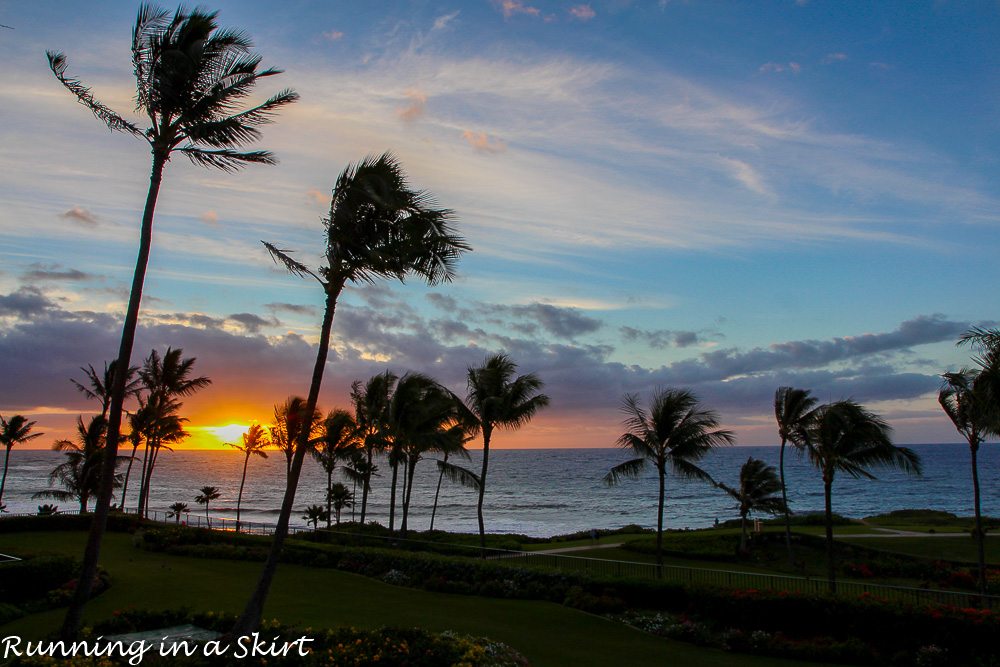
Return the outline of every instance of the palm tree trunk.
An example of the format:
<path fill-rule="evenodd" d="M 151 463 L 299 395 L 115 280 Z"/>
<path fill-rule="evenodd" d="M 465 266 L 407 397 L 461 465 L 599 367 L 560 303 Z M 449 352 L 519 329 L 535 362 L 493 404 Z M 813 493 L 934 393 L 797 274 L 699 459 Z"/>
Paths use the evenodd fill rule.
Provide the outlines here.
<path fill-rule="evenodd" d="M 411 456 L 407 468 L 407 473 L 404 479 L 403 498 L 403 509 L 401 527 L 401 531 L 404 538 L 407 536 L 408 514 L 416 463 L 417 463 L 415 456 Z"/>
<path fill-rule="evenodd" d="M 440 471 L 433 505 L 429 531 L 433 531 L 436 512 L 438 504 L 439 495 L 442 484 L 444 472 L 443 467 Z M 448 454 L 444 454 L 444 462 L 446 463 L 448 458 Z"/>
<path fill-rule="evenodd" d="M 243 612 L 229 633 L 235 637 L 247 635 L 259 626 L 265 602 L 276 571 L 283 544 L 287 535 L 298 482 L 304 458 L 308 448 L 308 441 L 312 418 L 315 410 L 326 364 L 336 303 L 345 281 L 341 278 L 338 283 L 332 283 L 326 286 L 327 298 L 318 350 L 305 411 L 305 416 L 296 447 L 282 505 L 270 550 L 256 587 Z"/>
<path fill-rule="evenodd" d="M 2 499 L 5 486 L 5 483 L 8 470 L 10 452 L 12 447 L 7 445 L 6 450 L 2 478 L 0 478 L 0 506 L 2 506 Z"/>
<path fill-rule="evenodd" d="M 824 479 L 826 538 L 826 545 L 828 564 L 828 573 L 829 589 L 830 593 L 836 593 L 836 571 L 834 557 L 834 545 L 832 515 L 832 475 L 824 474 Z"/>
<path fill-rule="evenodd" d="M 236 532 L 240 533 L 241 513 L 241 503 L 244 487 L 250 453 L 248 451 L 245 455 L 245 459 L 242 474 L 238 495 L 237 509 L 236 526 Z"/>
<path fill-rule="evenodd" d="M 360 514 L 360 523 L 363 528 L 365 522 L 367 504 L 370 488 L 370 483 L 372 464 L 373 453 L 371 447 L 367 447 L 367 464 L 362 485 L 363 487 L 363 496 Z"/>
<path fill-rule="evenodd" d="M 485 533 L 483 513 L 483 508 L 485 493 L 488 468 L 490 437 L 491 439 L 491 430 L 487 424 L 483 424 L 483 435 L 484 439 L 483 458 L 480 479 L 480 483 L 477 507 L 478 524 L 480 536 L 481 549 L 483 549 L 482 556 L 485 560 Z"/>
<path fill-rule="evenodd" d="M 81 622 L 83 608 L 90 596 L 97 573 L 101 546 L 105 532 L 114 490 L 114 480 L 126 384 L 137 325 L 145 275 L 151 246 L 154 211 L 169 149 L 154 146 L 150 181 L 142 219 L 139 248 L 117 359 L 119 371 L 115 373 L 106 435 L 105 456 L 102 467 L 101 482 L 94 515 L 85 549 L 77 587 L 66 614 L 60 633 L 62 640 L 71 640 L 77 635 Z"/>
<path fill-rule="evenodd" d="M 784 521 L 785 525 L 785 537 L 789 566 L 794 568 L 794 557 L 791 542 L 790 515 L 787 502 L 786 487 L 784 468 L 784 459 L 786 444 L 786 439 L 782 437 L 779 456 L 779 471 L 782 496 Z"/>
<path fill-rule="evenodd" d="M 332 500 L 331 496 L 332 490 L 332 483 L 333 467 L 331 466 L 327 471 L 327 516 L 326 521 L 328 530 L 331 526 L 331 522 Z M 339 524 L 339 515 L 337 523 Z"/>
<path fill-rule="evenodd" d="M 151 488 L 151 480 L 160 449 L 160 447 L 158 439 L 153 445 L 149 460 L 149 464 L 146 473 L 146 477 L 144 485 L 144 492 L 142 500 L 142 509 L 141 516 L 148 519 L 148 507 Z"/>
<path fill-rule="evenodd" d="M 746 554 L 747 532 L 747 517 L 746 513 L 741 513 L 741 536 L 739 548 L 739 553 L 742 555 Z"/>
<path fill-rule="evenodd" d="M 138 446 L 138 441 L 133 445 L 133 449 L 129 459 L 129 463 L 122 487 L 121 504 L 120 502 L 121 511 L 125 511 L 125 503 L 127 490 L 130 477 L 130 473 L 135 459 L 135 453 Z"/>
<path fill-rule="evenodd" d="M 665 468 L 662 466 L 658 466 L 658 475 L 659 479 L 658 494 L 658 511 L 657 526 L 656 549 L 657 565 L 658 567 L 657 576 L 662 577 L 663 556 L 662 547 L 664 512 L 665 490 Z"/>
<path fill-rule="evenodd" d="M 984 542 L 984 533 L 982 525 L 980 490 L 977 456 L 978 450 L 978 441 L 970 446 L 971 454 L 971 462 L 974 496 L 975 528 L 975 534 L 977 546 L 978 571 L 977 584 L 981 596 L 986 596 L 986 572 Z"/>
<path fill-rule="evenodd" d="M 146 472 L 148 464 L 148 458 L 150 450 L 150 443 L 148 439 L 144 447 L 144 453 L 142 465 L 140 473 L 140 488 L 136 508 L 137 516 L 142 519 L 143 501 L 145 496 L 146 482 Z"/>
<path fill-rule="evenodd" d="M 208 500 L 206 500 L 205 507 L 206 519 L 206 523 L 208 528 L 211 528 L 210 518 L 209 511 L 209 504 L 210 504 Z"/>
<path fill-rule="evenodd" d="M 399 462 L 398 459 L 391 463 L 392 467 L 392 475 L 390 499 L 389 518 L 389 528 L 391 534 L 394 530 L 394 524 L 396 501 L 396 495 L 398 471 Z M 392 457 L 392 453 L 390 453 L 390 457 Z"/>
<path fill-rule="evenodd" d="M 89 496 L 85 494 L 81 494 L 80 499 L 80 515 L 87 513 L 87 507 L 89 500 Z"/>
<path fill-rule="evenodd" d="M 354 478 L 352 488 L 352 499 L 356 497 L 357 482 Z M 351 520 L 353 524 L 355 520 L 355 506 L 352 502 L 352 516 Z"/>

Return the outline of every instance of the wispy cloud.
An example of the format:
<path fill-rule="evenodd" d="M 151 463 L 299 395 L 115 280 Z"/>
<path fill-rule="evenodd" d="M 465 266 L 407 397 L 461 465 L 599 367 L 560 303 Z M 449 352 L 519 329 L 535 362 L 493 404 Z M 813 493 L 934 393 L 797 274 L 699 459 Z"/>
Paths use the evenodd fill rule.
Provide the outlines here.
<path fill-rule="evenodd" d="M 404 96 L 409 100 L 409 104 L 396 110 L 397 117 L 405 121 L 412 122 L 420 117 L 424 114 L 427 100 L 427 95 L 418 89 L 410 89 L 404 92 Z"/>
<path fill-rule="evenodd" d="M 791 61 L 786 63 L 768 62 L 762 65 L 757 70 L 762 73 L 772 73 L 791 72 L 792 74 L 796 74 L 800 73 L 802 68 L 798 62 Z"/>
<path fill-rule="evenodd" d="M 840 52 L 834 52 L 826 55 L 821 61 L 825 64 L 829 64 L 837 62 L 842 62 L 847 60 L 848 58 L 847 54 Z"/>
<path fill-rule="evenodd" d="M 457 10 L 449 14 L 443 15 L 436 18 L 433 24 L 433 30 L 442 30 L 449 26 L 460 14 L 460 10 Z"/>
<path fill-rule="evenodd" d="M 328 30 L 330 31 L 323 32 L 322 35 L 326 40 L 333 42 L 341 40 L 345 36 L 344 32 L 337 30 Z"/>
<path fill-rule="evenodd" d="M 219 223 L 219 217 L 217 212 L 213 210 L 207 210 L 200 215 L 200 219 L 207 224 L 213 226 L 217 226 Z"/>
<path fill-rule="evenodd" d="M 540 15 L 540 9 L 523 3 L 519 0 L 500 0 L 499 4 L 501 12 L 505 18 L 509 18 L 517 14 L 524 14 L 532 16 L 536 16 Z"/>
<path fill-rule="evenodd" d="M 474 132 L 470 130 L 464 130 L 462 134 L 463 139 L 473 148 L 478 151 L 488 153 L 499 153 L 506 151 L 506 144 L 501 140 L 495 137 L 492 137 L 482 132 Z"/>
<path fill-rule="evenodd" d="M 596 16 L 596 13 L 589 4 L 580 4 L 569 8 L 568 13 L 574 18 L 581 21 L 588 21 L 592 19 Z"/>
<path fill-rule="evenodd" d="M 80 206 L 74 206 L 61 214 L 60 217 L 74 222 L 93 227 L 98 224 L 98 218 L 90 211 Z"/>

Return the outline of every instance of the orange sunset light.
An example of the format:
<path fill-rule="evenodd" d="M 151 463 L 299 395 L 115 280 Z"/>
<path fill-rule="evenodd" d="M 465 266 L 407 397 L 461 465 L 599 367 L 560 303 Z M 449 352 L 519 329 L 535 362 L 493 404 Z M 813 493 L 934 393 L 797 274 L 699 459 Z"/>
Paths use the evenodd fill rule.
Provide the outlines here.
<path fill-rule="evenodd" d="M 228 449 L 225 443 L 241 443 L 241 436 L 249 430 L 250 424 L 230 423 L 220 426 L 190 426 L 186 429 L 190 434 L 190 438 L 184 443 L 184 448 L 195 449 Z"/>

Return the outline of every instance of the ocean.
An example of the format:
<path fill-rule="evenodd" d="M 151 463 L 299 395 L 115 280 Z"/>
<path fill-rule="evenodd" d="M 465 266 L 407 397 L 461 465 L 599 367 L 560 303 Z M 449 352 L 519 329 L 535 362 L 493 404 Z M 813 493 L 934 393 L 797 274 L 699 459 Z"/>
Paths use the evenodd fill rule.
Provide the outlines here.
<path fill-rule="evenodd" d="M 655 526 L 657 489 L 655 470 L 650 467 L 640 480 L 625 480 L 615 488 L 604 485 L 601 478 L 611 467 L 631 457 L 620 449 L 560 449 L 506 450 L 492 450 L 484 513 L 487 532 L 545 536 L 628 525 Z M 877 480 L 854 479 L 841 473 L 834 482 L 833 511 L 855 518 L 899 509 L 930 508 L 971 516 L 973 508 L 969 447 L 957 444 L 911 446 L 923 459 L 924 475 L 919 478 L 888 470 L 876 471 Z M 187 502 L 193 517 L 205 511 L 193 501 L 201 486 L 219 486 L 222 496 L 210 505 L 211 516 L 234 518 L 243 459 L 238 451 L 166 451 L 161 454 L 153 480 L 150 510 L 166 511 L 173 502 Z M 665 524 L 667 528 L 697 528 L 738 517 L 735 504 L 725 493 L 704 482 L 669 477 L 666 486 Z M 9 513 L 35 512 L 39 504 L 49 503 L 74 511 L 79 504 L 30 497 L 47 488 L 48 473 L 64 458 L 60 452 L 13 449 L 4 498 Z M 271 452 L 266 460 L 254 457 L 250 462 L 242 506 L 242 520 L 274 523 L 284 491 L 285 463 L 281 452 Z M 819 472 L 791 448 L 785 453 L 790 505 L 798 513 L 823 511 L 823 488 Z M 466 532 L 477 532 L 476 492 L 444 480 L 434 528 Z M 715 450 L 703 462 L 703 467 L 717 480 L 736 487 L 740 466 L 752 455 L 777 467 L 779 449 L 775 446 L 740 446 Z M 433 459 L 418 463 L 408 526 L 419 531 L 428 528 L 438 474 Z M 995 444 L 982 447 L 979 454 L 983 513 L 1000 517 L 1000 449 Z M 293 525 L 305 526 L 301 516 L 307 504 L 324 504 L 326 476 L 316 461 L 307 458 L 296 497 Z M 373 480 L 367 518 L 387 525 L 391 473 L 384 461 L 379 461 L 379 476 Z M 126 506 L 135 507 L 140 462 L 134 466 Z M 482 452 L 474 450 L 465 465 L 478 473 Z M 350 508 L 341 517 L 350 520 Z"/>

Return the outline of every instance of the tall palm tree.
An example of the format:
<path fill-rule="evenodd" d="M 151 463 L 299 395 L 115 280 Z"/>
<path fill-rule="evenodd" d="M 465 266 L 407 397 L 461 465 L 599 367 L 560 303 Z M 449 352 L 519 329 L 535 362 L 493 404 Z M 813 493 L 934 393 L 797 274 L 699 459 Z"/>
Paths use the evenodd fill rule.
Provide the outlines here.
<path fill-rule="evenodd" d="M 11 449 L 17 445 L 25 443 L 42 436 L 44 433 L 30 433 L 37 422 L 29 421 L 22 415 L 13 415 L 9 420 L 0 415 L 0 445 L 4 446 L 5 450 L 3 473 L 0 479 L 0 507 L 2 502 L 8 468 Z"/>
<path fill-rule="evenodd" d="M 648 411 L 641 406 L 636 395 L 628 394 L 623 398 L 622 411 L 627 415 L 624 424 L 628 430 L 618 438 L 617 445 L 633 452 L 637 457 L 611 468 L 604 478 L 604 482 L 609 486 L 618 484 L 622 478 L 636 479 L 648 463 L 655 466 L 658 476 L 658 506 L 656 548 L 658 565 L 663 566 L 662 541 L 665 494 L 665 481 L 668 467 L 682 477 L 705 480 L 713 484 L 712 477 L 696 464 L 715 447 L 732 444 L 735 437 L 729 430 L 718 429 L 719 421 L 716 412 L 700 407 L 696 398 L 690 391 L 675 389 L 656 389 L 653 394 Z"/>
<path fill-rule="evenodd" d="M 386 450 L 392 442 L 388 417 L 389 403 L 398 380 L 397 376 L 389 371 L 370 377 L 364 384 L 357 380 L 352 383 L 351 400 L 354 407 L 360 445 L 365 457 L 355 468 L 361 472 L 362 500 L 360 515 L 360 524 L 364 525 L 367 512 L 367 503 L 370 490 L 372 476 L 377 475 L 377 467 L 373 461 L 374 455 Z"/>
<path fill-rule="evenodd" d="M 267 459 L 267 453 L 263 450 L 270 445 L 267 437 L 267 433 L 263 427 L 258 424 L 252 424 L 246 433 L 242 434 L 242 444 L 227 443 L 228 445 L 237 449 L 244 454 L 244 462 L 238 495 L 236 532 L 240 531 L 241 507 L 242 495 L 244 489 L 249 459 L 252 455 Z"/>
<path fill-rule="evenodd" d="M 459 419 L 476 433 L 481 431 L 483 438 L 483 457 L 481 471 L 479 475 L 479 493 L 477 509 L 481 548 L 485 549 L 485 530 L 483 512 L 491 442 L 495 429 L 516 430 L 530 422 L 537 412 L 549 404 L 549 397 L 540 392 L 544 383 L 535 375 L 531 373 L 515 377 L 517 366 L 506 354 L 498 353 L 487 357 L 482 366 L 468 369 L 467 374 L 468 391 L 463 412 Z"/>
<path fill-rule="evenodd" d="M 991 435 L 1000 436 L 1000 328 L 987 329 L 979 327 L 974 327 L 960 337 L 958 344 L 971 346 L 975 352 L 973 360 L 978 368 L 979 375 L 977 379 L 980 385 L 980 392 L 984 395 L 985 403 L 985 412 L 983 416 L 986 420 L 985 428 Z"/>
<path fill-rule="evenodd" d="M 65 453 L 66 460 L 50 472 L 49 484 L 60 483 L 63 490 L 50 489 L 33 494 L 33 498 L 49 497 L 64 501 L 74 500 L 79 502 L 81 514 L 87 512 L 90 499 L 96 496 L 100 488 L 104 457 L 110 455 L 105 444 L 106 419 L 95 415 L 86 425 L 80 416 L 77 421 L 77 441 L 57 440 L 51 449 Z M 114 488 L 121 487 L 121 476 L 115 472 L 112 482 Z M 113 470 L 124 461 L 125 457 L 117 457 Z"/>
<path fill-rule="evenodd" d="M 107 418 L 114 384 L 114 374 L 117 367 L 117 360 L 109 362 L 104 362 L 104 372 L 100 375 L 90 363 L 86 368 L 81 367 L 86 379 L 86 384 L 71 378 L 71 383 L 89 399 L 99 400 L 102 408 L 101 413 L 102 418 Z M 125 397 L 131 395 L 138 397 L 141 386 L 140 382 L 136 375 L 138 367 L 129 367 L 125 383 Z"/>
<path fill-rule="evenodd" d="M 818 408 L 805 436 L 806 451 L 811 461 L 821 473 L 824 484 L 828 578 L 831 593 L 836 592 L 836 580 L 832 514 L 832 487 L 836 472 L 841 471 L 855 478 L 876 479 L 869 469 L 876 467 L 894 468 L 912 474 L 920 474 L 921 468 L 919 456 L 910 449 L 893 445 L 891 439 L 891 429 L 885 420 L 851 400 L 841 400 Z"/>
<path fill-rule="evenodd" d="M 187 514 L 190 510 L 188 504 L 181 502 L 175 502 L 169 506 L 170 511 L 167 515 L 168 518 L 175 518 L 175 523 L 179 525 L 181 514 Z"/>
<path fill-rule="evenodd" d="M 139 512 L 142 517 L 148 510 L 148 502 L 153 471 L 161 448 L 170 451 L 169 444 L 179 442 L 188 436 L 181 426 L 188 420 L 178 416 L 182 405 L 179 398 L 188 396 L 210 385 L 212 380 L 205 376 L 193 376 L 193 371 L 197 358 L 184 358 L 182 349 L 168 347 L 162 357 L 154 348 L 145 360 L 139 372 L 139 379 L 146 393 L 145 407 L 150 411 L 144 456 L 143 474 L 140 492 Z"/>
<path fill-rule="evenodd" d="M 718 486 L 737 501 L 741 520 L 741 537 L 739 549 L 741 554 L 747 552 L 747 517 L 752 512 L 760 512 L 774 515 L 782 511 L 786 508 L 784 499 L 776 494 L 782 487 L 773 467 L 767 465 L 764 461 L 750 457 L 741 467 L 738 487 L 730 487 L 723 483 Z"/>
<path fill-rule="evenodd" d="M 435 208 L 429 194 L 409 188 L 401 167 L 392 155 L 384 154 L 347 167 L 340 175 L 334 187 L 329 215 L 324 221 L 326 240 L 325 265 L 315 272 L 272 244 L 264 244 L 273 258 L 296 276 L 314 278 L 325 291 L 325 304 L 318 349 L 308 396 L 306 414 L 310 416 L 315 409 L 326 363 L 335 309 L 340 295 L 347 284 L 371 283 L 378 279 L 403 279 L 412 273 L 430 284 L 451 281 L 459 256 L 470 247 L 451 228 L 452 211 Z M 239 636 L 258 625 L 285 538 L 308 439 L 305 430 L 299 437 L 271 549 L 257 586 L 233 631 Z"/>
<path fill-rule="evenodd" d="M 313 409 L 313 417 L 307 421 L 305 417 L 306 400 L 295 395 L 287 398 L 285 402 L 274 406 L 274 420 L 269 429 L 271 443 L 284 454 L 286 465 L 286 480 L 291 471 L 292 463 L 296 444 L 300 429 L 308 421 L 310 425 L 308 438 L 311 443 L 321 432 L 321 414 L 317 409 Z"/>
<path fill-rule="evenodd" d="M 774 412 L 778 427 L 780 440 L 779 461 L 779 470 L 785 529 L 785 539 L 789 565 L 794 564 L 791 541 L 790 513 L 788 507 L 784 462 L 786 444 L 790 442 L 801 451 L 804 446 L 803 435 L 810 421 L 814 416 L 813 410 L 818 401 L 808 390 L 782 386 L 777 389 L 774 398 Z"/>
<path fill-rule="evenodd" d="M 260 69 L 260 57 L 251 53 L 252 44 L 248 36 L 239 30 L 218 29 L 217 14 L 197 8 L 189 12 L 180 7 L 174 14 L 144 3 L 139 7 L 132 35 L 132 61 L 136 82 L 136 110 L 149 119 L 149 127 L 144 130 L 95 98 L 89 88 L 67 74 L 67 58 L 61 53 L 47 52 L 50 68 L 58 80 L 110 130 L 124 132 L 148 143 L 152 154 L 150 179 L 142 217 L 139 249 L 117 359 L 123 367 L 129 367 L 152 238 L 153 217 L 165 166 L 175 152 L 200 165 L 233 172 L 248 163 L 275 164 L 275 157 L 268 151 L 242 149 L 260 137 L 260 126 L 271 121 L 275 111 L 299 98 L 292 90 L 282 90 L 259 104 L 241 110 L 259 80 L 281 73 L 277 68 Z M 107 446 L 111 453 L 85 553 L 78 585 L 60 633 L 66 641 L 77 633 L 83 607 L 90 593 L 112 496 L 113 461 L 117 455 L 127 374 L 116 372 L 109 407 Z"/>
<path fill-rule="evenodd" d="M 330 528 L 330 517 L 332 513 L 333 493 L 333 474 L 338 462 L 349 460 L 359 445 L 358 428 L 353 416 L 348 411 L 341 409 L 335 409 L 329 413 L 322 423 L 322 432 L 311 451 L 314 458 L 320 464 L 327 476 L 327 528 Z M 337 522 L 339 523 L 340 514 L 337 510 Z"/>
<path fill-rule="evenodd" d="M 209 511 L 209 505 L 211 501 L 218 499 L 221 495 L 220 490 L 214 486 L 206 486 L 201 488 L 199 493 L 195 498 L 195 502 L 205 506 L 205 512 L 207 527 L 211 527 Z"/>

